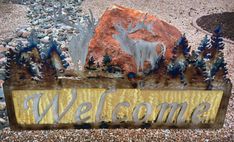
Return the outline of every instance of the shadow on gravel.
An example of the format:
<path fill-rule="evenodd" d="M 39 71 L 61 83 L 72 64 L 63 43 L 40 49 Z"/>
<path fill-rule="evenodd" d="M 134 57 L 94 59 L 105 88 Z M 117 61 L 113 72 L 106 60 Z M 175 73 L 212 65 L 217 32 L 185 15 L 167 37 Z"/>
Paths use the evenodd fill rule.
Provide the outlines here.
<path fill-rule="evenodd" d="M 211 33 L 213 33 L 213 28 L 214 30 L 217 25 L 221 25 L 223 32 L 223 36 L 226 38 L 228 38 L 234 41 L 234 12 L 223 12 L 225 13 L 220 13 L 214 14 L 203 16 L 197 19 L 197 25 L 204 29 L 205 30 Z"/>

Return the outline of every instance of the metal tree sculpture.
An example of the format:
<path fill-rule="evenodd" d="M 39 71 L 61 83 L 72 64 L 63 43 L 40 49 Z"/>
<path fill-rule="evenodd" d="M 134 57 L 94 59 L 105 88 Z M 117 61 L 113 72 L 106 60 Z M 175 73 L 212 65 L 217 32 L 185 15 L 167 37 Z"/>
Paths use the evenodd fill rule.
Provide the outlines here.
<path fill-rule="evenodd" d="M 87 58 L 89 42 L 93 36 L 96 25 L 96 22 L 91 11 L 92 10 L 89 10 L 90 14 L 90 16 L 84 18 L 84 24 L 80 23 L 82 22 L 77 22 L 76 24 L 70 23 L 69 20 L 65 19 L 62 20 L 63 23 L 74 28 L 79 32 L 79 34 L 73 36 L 69 44 L 69 52 L 73 62 L 75 65 L 77 71 L 80 70 L 79 67 L 79 62 L 81 63 L 82 69 L 81 69 L 82 71 L 86 63 L 86 58 Z"/>
<path fill-rule="evenodd" d="M 182 84 L 187 85 L 187 79 L 186 81 L 185 75 L 184 73 L 189 63 L 190 54 L 190 50 L 191 48 L 192 47 L 188 46 L 188 42 L 184 34 L 178 41 L 172 52 L 173 54 L 171 61 L 168 66 L 167 69 L 168 74 L 172 76 L 173 77 L 179 76 L 180 79 Z"/>

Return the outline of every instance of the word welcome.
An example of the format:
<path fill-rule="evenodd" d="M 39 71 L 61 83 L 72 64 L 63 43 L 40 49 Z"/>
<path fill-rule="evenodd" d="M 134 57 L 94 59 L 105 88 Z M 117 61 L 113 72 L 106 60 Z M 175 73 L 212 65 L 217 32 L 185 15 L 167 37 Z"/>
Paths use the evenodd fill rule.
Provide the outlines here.
<path fill-rule="evenodd" d="M 35 90 L 27 91 L 13 91 L 13 99 L 17 122 L 20 124 L 82 124 L 87 123 L 98 124 L 101 122 L 110 122 L 114 124 L 121 124 L 121 122 L 130 122 L 136 125 L 140 125 L 143 123 L 150 123 L 164 125 L 173 125 L 178 126 L 191 124 L 196 125 L 202 123 L 214 123 L 222 96 L 222 91 L 172 91 L 125 89 L 110 90 L 100 89 L 64 89 L 62 90 L 47 90 L 39 91 Z"/>

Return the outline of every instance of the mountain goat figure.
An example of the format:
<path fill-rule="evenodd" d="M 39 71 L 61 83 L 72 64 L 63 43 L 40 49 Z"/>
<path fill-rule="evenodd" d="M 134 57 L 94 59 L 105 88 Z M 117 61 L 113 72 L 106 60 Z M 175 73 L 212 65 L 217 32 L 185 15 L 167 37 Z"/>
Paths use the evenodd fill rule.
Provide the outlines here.
<path fill-rule="evenodd" d="M 144 29 L 149 30 L 152 34 L 154 33 L 152 30 L 152 25 L 148 26 L 143 26 L 144 24 L 144 22 L 140 23 L 142 24 L 137 24 L 136 27 L 132 28 L 132 23 L 129 27 L 128 25 L 128 29 L 125 29 L 120 23 L 115 25 L 114 26 L 118 33 L 119 34 L 113 34 L 113 36 L 112 37 L 119 42 L 120 46 L 125 52 L 134 57 L 137 67 L 137 72 L 139 72 L 140 68 L 143 72 L 144 68 L 144 63 L 145 61 L 149 61 L 151 66 L 151 70 L 153 70 L 156 66 L 154 65 L 158 64 L 159 60 L 165 55 L 166 50 L 166 46 L 161 42 L 153 42 L 147 41 L 140 39 L 133 39 L 128 36 L 128 34 L 136 32 L 137 30 Z M 160 53 L 158 53 L 157 48 L 160 47 Z"/>

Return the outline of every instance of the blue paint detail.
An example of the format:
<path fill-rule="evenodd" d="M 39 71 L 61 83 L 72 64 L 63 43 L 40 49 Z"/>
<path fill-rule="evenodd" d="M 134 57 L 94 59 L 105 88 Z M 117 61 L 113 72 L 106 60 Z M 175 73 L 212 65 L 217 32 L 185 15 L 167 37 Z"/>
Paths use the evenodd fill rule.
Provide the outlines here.
<path fill-rule="evenodd" d="M 187 55 L 190 53 L 191 47 L 186 47 L 184 49 L 183 47 L 183 52 L 186 56 Z"/>
<path fill-rule="evenodd" d="M 51 58 L 52 51 L 53 52 L 55 52 L 60 58 L 62 62 L 64 68 L 67 68 L 69 65 L 65 59 L 66 59 L 65 55 L 63 54 L 62 53 L 62 52 L 57 43 L 57 42 L 52 39 L 50 39 L 49 48 L 41 52 L 41 54 L 40 54 L 42 59 L 45 60 Z"/>
<path fill-rule="evenodd" d="M 28 39 L 28 46 L 24 48 L 22 48 L 22 44 L 18 45 L 21 46 L 20 51 L 22 53 L 28 52 L 33 50 L 35 48 L 39 50 L 37 44 L 38 46 L 38 41 L 37 36 L 35 30 L 33 30 L 30 35 Z"/>
<path fill-rule="evenodd" d="M 70 65 L 68 63 L 64 63 L 66 64 L 63 64 L 64 68 L 66 68 Z"/>
<path fill-rule="evenodd" d="M 107 70 L 110 74 L 111 72 L 112 74 L 113 70 L 112 66 L 107 66 Z"/>
<path fill-rule="evenodd" d="M 102 61 L 104 65 L 105 65 L 111 62 L 112 60 L 112 58 L 107 54 L 103 56 L 103 61 Z"/>
<path fill-rule="evenodd" d="M 219 58 L 219 60 L 218 58 L 212 66 L 211 70 L 210 71 L 210 75 L 211 77 L 215 76 L 215 75 L 218 71 L 220 68 L 225 68 L 224 58 L 223 60 L 223 58 Z"/>
<path fill-rule="evenodd" d="M 206 65 L 205 64 L 203 60 L 198 60 L 195 62 L 195 66 L 201 68 L 202 68 Z"/>
<path fill-rule="evenodd" d="M 168 69 L 168 73 L 174 77 L 178 75 L 179 73 L 180 75 L 181 70 L 182 72 L 180 65 L 178 64 L 173 64 L 173 67 Z"/>
<path fill-rule="evenodd" d="M 37 74 L 33 69 L 31 65 L 28 69 L 29 73 L 33 76 L 37 76 Z"/>
<path fill-rule="evenodd" d="M 177 43 L 177 46 L 180 48 L 182 48 L 184 56 L 185 55 L 189 55 L 190 53 L 191 47 L 188 46 L 187 40 L 185 36 L 185 34 L 181 37 L 180 38 Z"/>
<path fill-rule="evenodd" d="M 174 77 L 178 75 L 183 75 L 184 70 L 187 68 L 188 64 L 188 62 L 186 61 L 180 62 L 176 62 L 174 61 L 170 63 L 167 67 L 167 73 Z"/>
<path fill-rule="evenodd" d="M 61 60 L 64 60 L 66 58 L 65 55 L 61 54 L 60 56 Z"/>
<path fill-rule="evenodd" d="M 32 51 L 34 49 L 36 49 L 39 53 L 39 49 L 37 45 L 38 45 L 38 41 L 36 36 L 35 31 L 32 31 L 32 32 L 29 37 L 28 39 L 28 43 L 27 47 L 23 47 L 22 43 L 18 44 L 16 50 L 18 53 L 17 55 L 16 53 L 16 60 L 17 64 L 21 64 L 20 65 L 25 63 L 26 61 L 26 59 L 22 59 L 21 61 L 21 56 L 24 52 L 25 53 Z"/>
<path fill-rule="evenodd" d="M 211 57 L 211 53 L 207 53 L 204 57 L 204 59 L 208 60 L 211 59 L 212 55 Z"/>
<path fill-rule="evenodd" d="M 23 47 L 22 43 L 18 44 L 16 50 L 17 54 L 16 55 L 15 61 L 16 59 L 17 64 L 22 65 L 28 63 L 27 59 L 24 59 L 22 56 L 23 53 L 26 53 L 32 51 L 34 49 L 35 49 L 39 52 L 41 60 L 47 60 L 45 59 L 51 58 L 51 54 L 52 52 L 56 52 L 60 58 L 62 62 L 64 68 L 67 68 L 69 65 L 65 59 L 66 59 L 65 55 L 64 55 L 59 47 L 55 41 L 51 39 L 50 40 L 49 48 L 45 48 L 39 49 L 38 44 L 38 42 L 35 30 L 33 30 L 30 35 L 28 39 L 28 43 L 27 47 Z M 33 76 L 37 76 L 37 72 L 34 71 L 31 65 L 30 65 L 28 69 L 29 73 Z"/>
<path fill-rule="evenodd" d="M 207 34 L 201 42 L 198 48 L 199 51 L 203 51 L 207 48 L 209 48 L 210 40 L 209 41 Z"/>
<path fill-rule="evenodd" d="M 55 52 L 60 56 L 62 53 L 60 49 L 61 48 L 58 48 L 57 42 L 51 39 L 50 42 L 49 49 L 47 51 L 47 58 L 51 58 L 51 55 L 53 51 Z"/>
<path fill-rule="evenodd" d="M 180 36 L 180 38 L 177 42 L 177 46 L 184 45 L 185 43 L 185 41 L 186 39 L 184 34 L 181 38 Z"/>
<path fill-rule="evenodd" d="M 211 43 L 212 47 L 217 49 L 218 50 L 223 50 L 224 49 L 224 45 L 222 35 L 222 30 L 220 25 L 216 27 L 213 34 L 211 38 Z"/>
<path fill-rule="evenodd" d="M 222 32 L 222 30 L 221 25 L 219 25 L 215 28 L 214 33 L 219 34 L 223 33 Z"/>
<path fill-rule="evenodd" d="M 129 79 L 133 79 L 136 78 L 136 73 L 132 72 L 129 72 L 127 76 L 128 76 Z"/>

